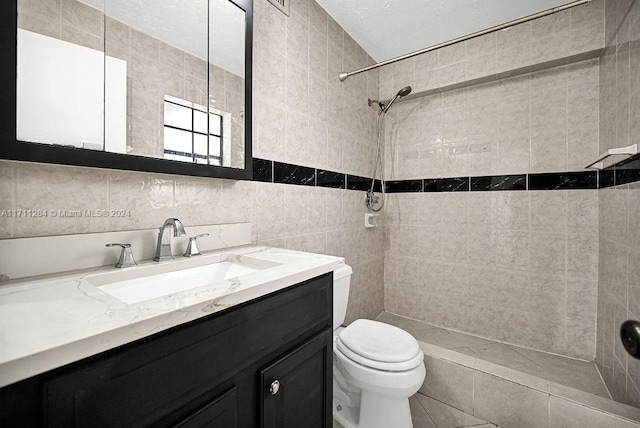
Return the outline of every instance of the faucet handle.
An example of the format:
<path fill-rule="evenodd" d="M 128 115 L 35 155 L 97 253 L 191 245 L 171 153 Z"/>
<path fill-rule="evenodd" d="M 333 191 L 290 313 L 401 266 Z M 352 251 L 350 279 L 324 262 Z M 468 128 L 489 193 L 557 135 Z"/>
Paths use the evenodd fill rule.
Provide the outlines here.
<path fill-rule="evenodd" d="M 193 237 L 189 237 L 189 242 L 186 250 L 184 254 L 182 255 L 185 257 L 193 257 L 191 256 L 201 255 L 201 254 L 197 246 L 197 242 L 196 241 L 197 239 L 202 237 L 209 236 L 209 233 L 202 233 L 204 234 L 197 235 Z"/>
<path fill-rule="evenodd" d="M 105 245 L 107 247 L 119 246 L 123 248 L 122 249 L 119 259 L 115 266 L 117 268 L 125 268 L 133 266 L 138 266 L 134 258 L 131 248 L 131 244 L 127 243 L 121 244 L 123 243 L 110 243 Z"/>

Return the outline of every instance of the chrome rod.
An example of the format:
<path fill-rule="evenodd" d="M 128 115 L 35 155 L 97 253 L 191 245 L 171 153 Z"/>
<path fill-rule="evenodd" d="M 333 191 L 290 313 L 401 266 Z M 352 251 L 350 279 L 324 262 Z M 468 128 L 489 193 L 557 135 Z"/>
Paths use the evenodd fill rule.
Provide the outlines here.
<path fill-rule="evenodd" d="M 578 0 L 570 3 L 540 12 L 483 30 L 438 44 L 407 54 L 349 72 L 340 72 L 338 76 L 339 80 L 343 83 L 348 77 L 374 69 L 435 50 L 457 43 L 461 42 L 490 33 L 555 13 L 577 6 L 590 2 L 591 0 Z"/>

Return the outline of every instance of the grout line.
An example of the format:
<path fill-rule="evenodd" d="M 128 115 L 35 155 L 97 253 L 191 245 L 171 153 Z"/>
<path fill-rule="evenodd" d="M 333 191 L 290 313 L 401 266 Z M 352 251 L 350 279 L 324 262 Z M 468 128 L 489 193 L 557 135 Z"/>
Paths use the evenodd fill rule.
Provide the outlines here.
<path fill-rule="evenodd" d="M 551 404 L 550 406 L 551 400 L 551 393 L 547 394 L 547 426 L 550 426 L 551 418 Z"/>
<path fill-rule="evenodd" d="M 604 379 L 597 364 L 595 364 L 596 370 L 601 381 L 604 386 L 608 396 L 609 396 L 609 399 L 613 400 L 612 396 L 609 390 L 609 388 Z"/>
<path fill-rule="evenodd" d="M 504 344 L 512 350 L 520 355 L 524 358 L 532 363 L 532 364 L 537 366 L 540 367 L 539 364 L 527 357 L 520 352 L 516 349 L 514 349 L 512 345 L 506 344 Z"/>
<path fill-rule="evenodd" d="M 427 410 L 417 397 L 416 396 L 416 400 L 420 406 L 422 408 L 429 419 L 433 424 L 433 425 L 437 427 L 437 426 L 435 423 L 435 422 Z M 421 392 L 418 392 L 414 395 L 420 394 L 432 399 L 432 398 L 420 393 Z"/>

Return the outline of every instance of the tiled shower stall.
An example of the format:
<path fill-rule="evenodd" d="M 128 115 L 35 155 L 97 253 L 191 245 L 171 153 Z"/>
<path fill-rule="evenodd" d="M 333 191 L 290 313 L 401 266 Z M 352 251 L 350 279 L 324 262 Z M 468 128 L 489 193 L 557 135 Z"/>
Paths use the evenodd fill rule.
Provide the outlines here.
<path fill-rule="evenodd" d="M 471 183 L 466 182 L 454 192 L 394 193 L 388 208 L 388 246 L 385 259 L 385 285 L 387 309 L 447 327 L 526 346 L 585 359 L 593 358 L 595 347 L 595 321 L 597 289 L 597 250 L 598 242 L 597 189 L 528 190 L 523 186 L 469 191 Z M 408 78 L 420 92 L 435 84 L 440 90 L 431 95 L 401 104 L 388 126 L 387 177 L 393 180 L 442 177 L 497 176 L 516 177 L 531 173 L 581 171 L 598 153 L 598 58 L 570 62 L 567 58 L 602 48 L 604 39 L 604 2 L 597 2 L 588 5 L 589 13 L 576 8 L 429 54 L 430 59 L 397 64 L 388 72 L 381 71 L 381 88 L 399 86 Z M 451 82 L 451 69 L 463 70 L 456 81 Z M 424 75 L 435 73 L 436 77 L 420 85 Z M 591 44 L 578 45 L 586 32 Z M 484 74 L 479 74 L 477 57 L 482 59 Z M 405 279 L 400 272 L 415 276 Z"/>
<path fill-rule="evenodd" d="M 640 405 L 639 383 L 640 365 L 625 352 L 619 339 L 619 326 L 625 319 L 639 319 L 639 218 L 637 162 L 627 165 L 628 170 L 601 172 L 599 187 L 595 176 L 581 171 L 607 149 L 636 143 L 640 121 L 640 4 L 636 1 L 597 1 L 384 67 L 380 71 L 380 98 L 390 98 L 398 88 L 409 84 L 424 96 L 402 103 L 388 115 L 385 166 L 392 191 L 386 211 L 385 270 L 385 310 L 447 328 L 513 344 L 596 362 L 614 399 L 635 406 Z"/>

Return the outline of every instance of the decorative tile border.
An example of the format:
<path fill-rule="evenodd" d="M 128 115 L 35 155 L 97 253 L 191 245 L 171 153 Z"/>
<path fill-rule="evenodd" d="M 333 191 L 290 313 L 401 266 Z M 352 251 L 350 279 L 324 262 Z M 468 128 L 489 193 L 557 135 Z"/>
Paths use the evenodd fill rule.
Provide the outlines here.
<path fill-rule="evenodd" d="M 253 158 L 253 181 L 269 182 L 273 182 L 273 162 L 271 161 L 255 158 Z"/>
<path fill-rule="evenodd" d="M 615 165 L 605 170 L 600 171 L 599 178 L 599 188 L 603 188 L 626 184 L 640 181 L 640 153 Z"/>
<path fill-rule="evenodd" d="M 640 181 L 640 154 L 619 164 L 612 168 L 600 171 L 592 171 L 522 174 L 470 177 L 433 178 L 402 180 L 390 180 L 386 182 L 386 193 L 404 193 L 500 191 L 523 191 L 583 189 L 594 189 L 603 188 Z M 253 158 L 253 181 L 310 186 L 362 191 L 370 190 L 372 179 L 338 172 L 295 165 L 275 161 Z M 375 180 L 374 191 L 381 192 L 380 180 Z"/>
<path fill-rule="evenodd" d="M 528 190 L 552 190 L 575 189 L 597 189 L 598 179 L 597 171 L 586 171 L 582 172 L 551 173 L 539 174 L 528 174 Z"/>
<path fill-rule="evenodd" d="M 273 170 L 273 183 L 279 183 L 310 186 L 316 186 L 316 169 L 309 167 L 288 164 L 274 161 Z"/>
<path fill-rule="evenodd" d="M 471 191 L 488 191 L 511 190 L 526 190 L 527 182 L 525 173 L 521 175 L 509 175 L 497 176 L 475 177 L 471 177 Z"/>
<path fill-rule="evenodd" d="M 399 180 L 401 181 L 393 180 L 385 181 L 386 187 L 385 189 L 386 193 L 395 193 L 418 192 L 423 192 L 423 180 L 418 179 L 414 180 Z"/>
<path fill-rule="evenodd" d="M 316 169 L 316 186 L 323 187 L 335 188 L 340 189 L 345 189 L 346 183 L 346 177 L 344 173 L 339 173 L 331 171 L 321 170 L 323 169 Z"/>
<path fill-rule="evenodd" d="M 366 191 L 371 188 L 372 179 L 364 177 L 357 176 L 346 174 L 346 189 L 351 190 Z M 376 180 L 374 187 L 374 192 L 381 192 L 381 184 L 379 180 Z"/>
<path fill-rule="evenodd" d="M 448 192 L 465 191 L 469 191 L 469 187 L 470 177 L 459 177 L 457 178 L 450 178 L 428 179 L 423 179 L 424 185 L 424 192 Z"/>

